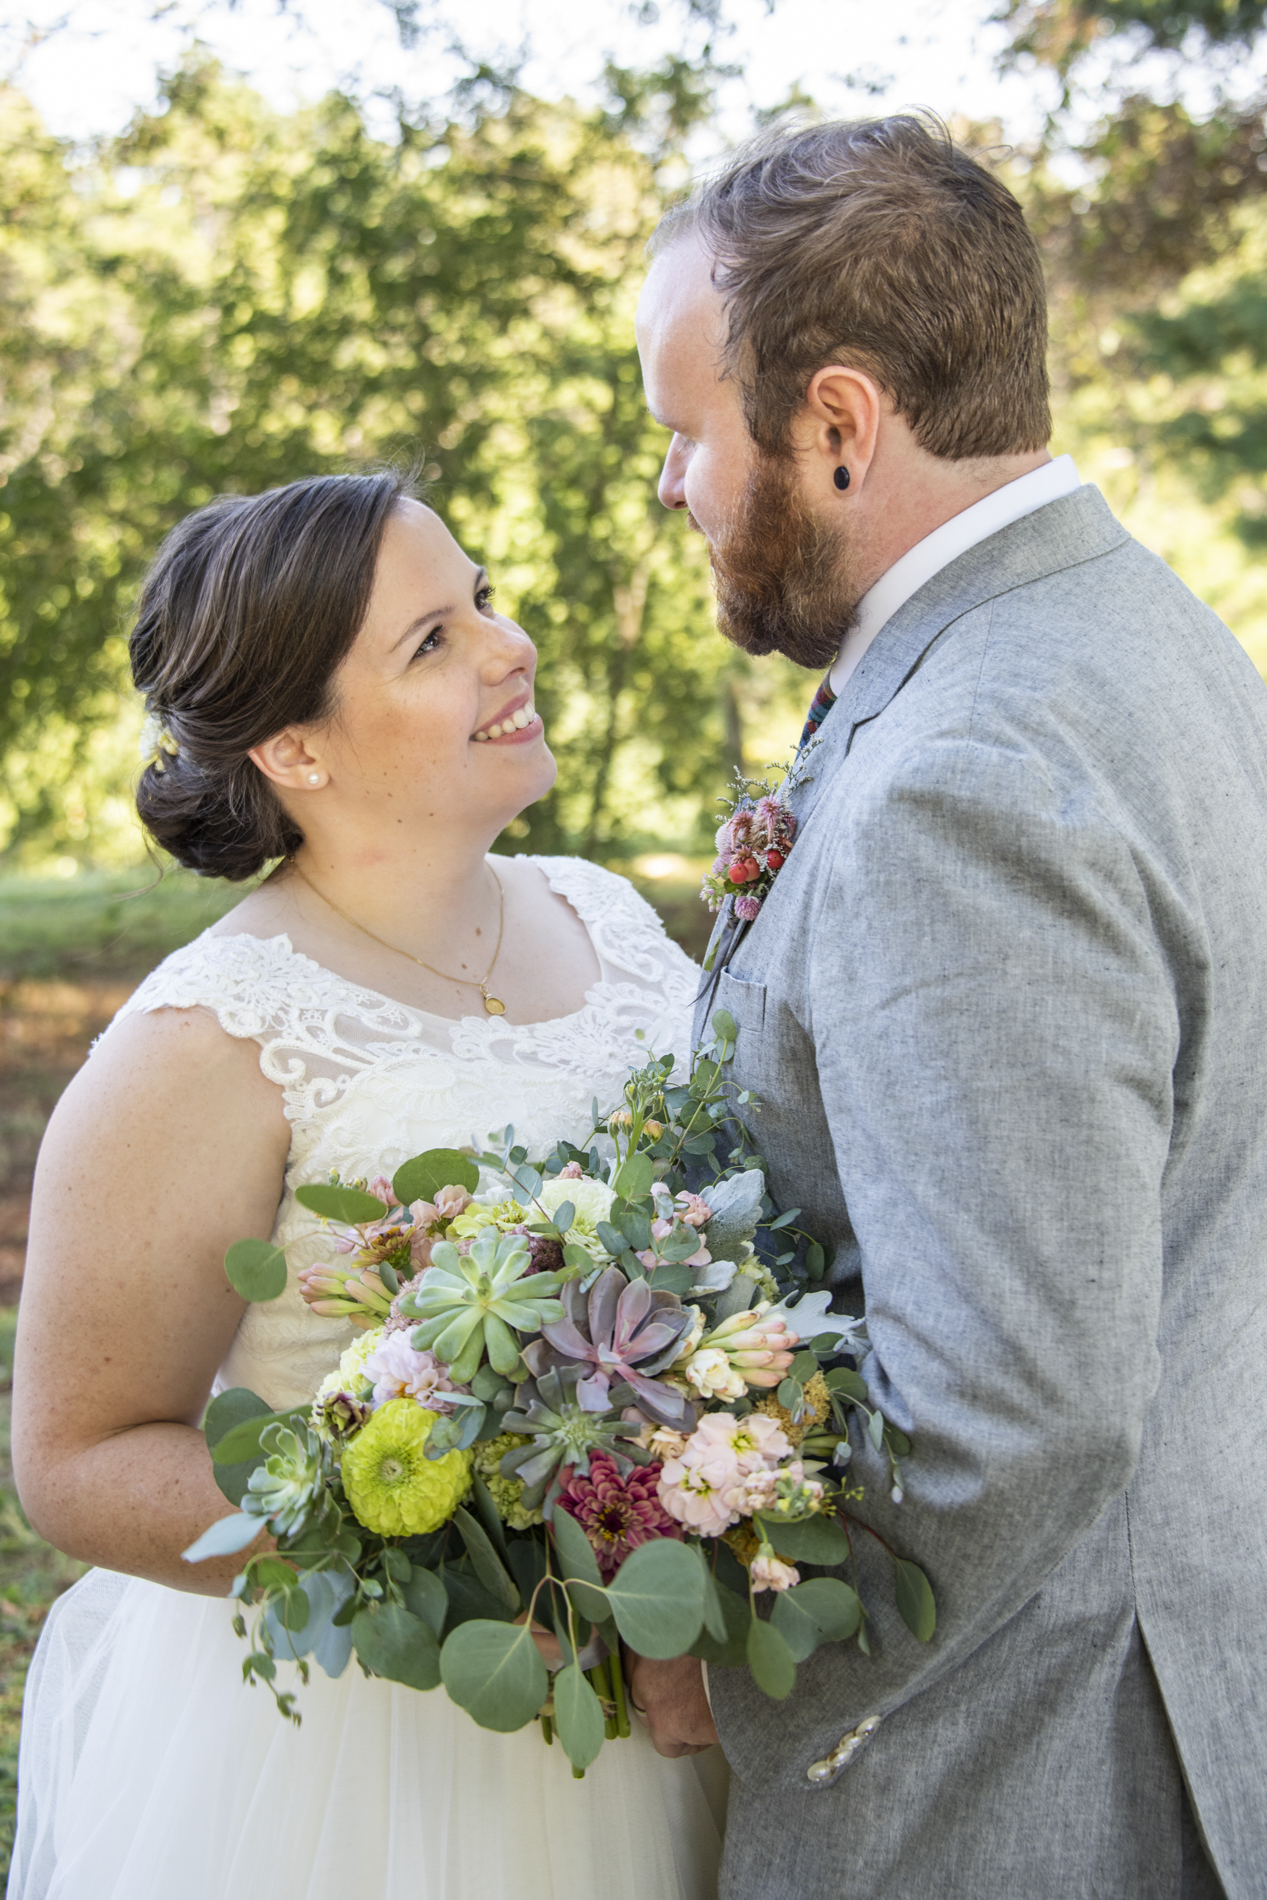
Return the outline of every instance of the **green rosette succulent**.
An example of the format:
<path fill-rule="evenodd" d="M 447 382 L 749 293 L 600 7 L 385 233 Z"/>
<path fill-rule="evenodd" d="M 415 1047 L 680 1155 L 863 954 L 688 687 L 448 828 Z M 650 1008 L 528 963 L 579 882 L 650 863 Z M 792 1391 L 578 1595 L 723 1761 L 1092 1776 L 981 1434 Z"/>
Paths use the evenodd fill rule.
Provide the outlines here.
<path fill-rule="evenodd" d="M 504 1415 L 505 1432 L 517 1435 L 519 1443 L 502 1457 L 500 1469 L 504 1478 L 518 1478 L 523 1486 L 522 1504 L 530 1509 L 540 1507 L 552 1479 L 564 1465 L 588 1474 L 590 1453 L 603 1450 L 616 1458 L 622 1470 L 646 1457 L 631 1441 L 636 1440 L 644 1426 L 640 1418 L 630 1421 L 584 1408 L 576 1393 L 584 1368 L 565 1365 L 526 1382 L 517 1390 L 515 1408 Z"/>
<path fill-rule="evenodd" d="M 278 1535 L 293 1535 L 304 1525 L 322 1494 L 329 1469 L 329 1452 L 314 1432 L 303 1427 L 293 1429 L 275 1423 L 260 1433 L 260 1448 L 267 1454 L 265 1464 L 251 1472 L 242 1505 L 244 1513 L 266 1519 Z"/>
<path fill-rule="evenodd" d="M 430 1264 L 416 1289 L 400 1301 L 401 1311 L 424 1322 L 411 1335 L 414 1349 L 430 1351 L 447 1364 L 456 1385 L 472 1380 L 486 1355 L 495 1371 L 509 1378 L 520 1365 L 519 1332 L 538 1333 L 543 1325 L 564 1317 L 564 1308 L 554 1293 L 570 1274 L 534 1273 L 526 1235 L 486 1231 L 472 1242 L 469 1254 L 463 1256 L 451 1241 L 433 1244 Z"/>

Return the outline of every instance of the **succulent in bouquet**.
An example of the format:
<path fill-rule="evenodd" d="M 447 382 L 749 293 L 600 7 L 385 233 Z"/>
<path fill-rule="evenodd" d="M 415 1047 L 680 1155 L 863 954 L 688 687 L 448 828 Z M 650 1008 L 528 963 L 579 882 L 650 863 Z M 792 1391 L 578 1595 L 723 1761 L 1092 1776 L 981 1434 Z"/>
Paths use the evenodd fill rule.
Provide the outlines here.
<path fill-rule="evenodd" d="M 824 1642 L 868 1641 L 852 1560 L 862 1487 L 846 1484 L 858 1430 L 885 1459 L 892 1498 L 900 1503 L 908 1440 L 874 1408 L 855 1364 L 866 1342 L 861 1323 L 830 1312 L 825 1249 L 797 1225 L 800 1209 L 773 1210 L 743 1120 L 757 1105 L 727 1081 L 737 1030 L 722 1010 L 684 1082 L 671 1056 L 649 1058 L 581 1147 L 565 1141 L 536 1163 L 508 1130 L 485 1152 L 432 1149 L 386 1176 L 298 1188 L 333 1258 L 300 1270 L 299 1289 L 315 1316 L 351 1322 L 355 1337 L 308 1404 L 280 1414 L 242 1388 L 213 1398 L 203 1423 L 219 1487 L 236 1506 L 185 1553 L 191 1563 L 247 1550 L 266 1530 L 275 1548 L 247 1556 L 234 1585 L 246 1680 L 269 1684 L 283 1713 L 298 1721 L 297 1690 L 280 1686 L 279 1663 L 340 1674 L 354 1656 L 364 1671 L 426 1691 L 441 1686 L 484 1727 L 513 1731 L 536 1719 L 582 1774 L 606 1740 L 629 1733 L 620 1645 L 655 1659 L 694 1653 L 717 1665 L 746 1666 L 772 1698 L 791 1692 L 797 1665 Z M 255 1239 L 229 1249 L 225 1271 L 247 1300 L 276 1299 L 288 1283 L 284 1250 Z M 891 1552 L 899 1611 L 920 1641 L 934 1631 L 933 1595 L 917 1565 Z"/>

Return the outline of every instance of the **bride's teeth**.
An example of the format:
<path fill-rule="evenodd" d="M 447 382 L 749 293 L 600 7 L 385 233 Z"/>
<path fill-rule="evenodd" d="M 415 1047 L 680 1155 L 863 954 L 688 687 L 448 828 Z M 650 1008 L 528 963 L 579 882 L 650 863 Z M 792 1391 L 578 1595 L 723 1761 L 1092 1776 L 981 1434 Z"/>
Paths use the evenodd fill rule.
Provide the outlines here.
<path fill-rule="evenodd" d="M 516 729 L 521 730 L 531 723 L 534 716 L 530 708 L 522 707 L 513 714 L 513 723 Z"/>
<path fill-rule="evenodd" d="M 486 730 L 486 737 L 491 740 L 501 736 L 503 728 L 500 724 L 495 724 Z"/>

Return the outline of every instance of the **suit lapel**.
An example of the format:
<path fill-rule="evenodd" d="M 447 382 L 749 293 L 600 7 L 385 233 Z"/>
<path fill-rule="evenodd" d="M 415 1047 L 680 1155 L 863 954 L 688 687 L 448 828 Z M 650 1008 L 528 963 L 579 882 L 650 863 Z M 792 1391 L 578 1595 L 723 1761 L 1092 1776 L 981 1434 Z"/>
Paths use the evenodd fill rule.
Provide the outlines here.
<path fill-rule="evenodd" d="M 857 728 L 879 716 L 928 657 L 935 644 L 969 613 L 1018 588 L 1111 552 L 1131 539 L 1093 486 L 1085 485 L 1076 492 L 1023 517 L 968 550 L 926 582 L 881 629 L 806 750 L 793 767 L 784 797 L 797 819 L 799 836 L 826 788 L 847 757 Z M 719 976 L 753 926 L 733 917 L 733 900 L 728 900 L 709 945 L 715 960 L 697 998 L 696 1039 L 700 1036 L 701 1010 L 707 1014 Z"/>

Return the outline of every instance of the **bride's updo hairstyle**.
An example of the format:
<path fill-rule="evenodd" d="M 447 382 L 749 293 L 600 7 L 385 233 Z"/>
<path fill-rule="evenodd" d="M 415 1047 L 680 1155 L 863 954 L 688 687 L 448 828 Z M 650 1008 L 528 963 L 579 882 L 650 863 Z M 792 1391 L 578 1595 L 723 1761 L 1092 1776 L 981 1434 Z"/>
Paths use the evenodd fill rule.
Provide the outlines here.
<path fill-rule="evenodd" d="M 413 492 L 405 477 L 388 472 L 311 478 L 255 497 L 221 496 L 180 523 L 164 541 L 145 582 L 130 645 L 133 678 L 162 734 L 156 758 L 142 772 L 136 808 L 153 839 L 183 865 L 201 875 L 243 880 L 299 847 L 303 834 L 247 753 L 288 726 L 320 723 L 335 713 L 334 677 L 366 616 L 383 531 L 397 501 Z"/>

